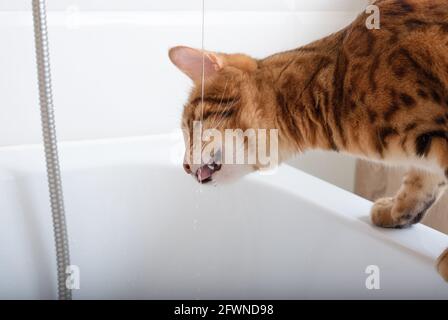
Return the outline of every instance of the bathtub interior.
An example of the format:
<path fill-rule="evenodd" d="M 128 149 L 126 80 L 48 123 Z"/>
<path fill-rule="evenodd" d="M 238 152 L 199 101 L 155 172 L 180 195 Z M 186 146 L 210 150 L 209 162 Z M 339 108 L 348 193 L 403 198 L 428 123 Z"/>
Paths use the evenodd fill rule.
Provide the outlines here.
<path fill-rule="evenodd" d="M 74 299 L 106 298 L 117 299 L 209 299 L 240 298 L 244 299 L 351 298 L 379 299 L 398 298 L 448 298 L 448 289 L 433 268 L 434 259 L 448 244 L 448 237 L 421 225 L 402 231 L 381 230 L 371 226 L 368 220 L 369 202 L 288 166 L 283 167 L 271 176 L 252 175 L 233 185 L 202 187 L 183 172 L 178 159 L 174 156 L 181 140 L 155 137 L 144 138 L 63 144 L 61 150 L 64 170 L 63 179 L 69 228 L 72 261 L 81 271 L 81 288 L 74 291 Z M 1 247 L 0 298 L 55 298 L 53 242 L 41 148 L 36 146 L 5 148 L 1 151 L 0 187 L 2 198 L 0 202 L 0 244 L 15 244 Z M 365 268 L 375 264 L 381 268 L 381 290 L 367 290 Z"/>

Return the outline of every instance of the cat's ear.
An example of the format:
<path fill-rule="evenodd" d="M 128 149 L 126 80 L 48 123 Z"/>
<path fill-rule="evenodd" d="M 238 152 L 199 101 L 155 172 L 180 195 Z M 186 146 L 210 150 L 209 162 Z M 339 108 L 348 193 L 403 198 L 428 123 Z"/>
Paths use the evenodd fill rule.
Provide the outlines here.
<path fill-rule="evenodd" d="M 222 57 L 218 54 L 213 53 L 183 46 L 177 46 L 169 50 L 169 55 L 170 59 L 177 67 L 194 81 L 199 82 L 202 78 L 204 69 L 205 78 L 210 77 L 223 68 L 224 62 Z"/>

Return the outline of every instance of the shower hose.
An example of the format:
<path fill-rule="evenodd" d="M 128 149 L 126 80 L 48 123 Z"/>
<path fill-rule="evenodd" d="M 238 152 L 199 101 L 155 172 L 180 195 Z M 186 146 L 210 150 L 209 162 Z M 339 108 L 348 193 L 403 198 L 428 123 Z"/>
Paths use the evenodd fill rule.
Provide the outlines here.
<path fill-rule="evenodd" d="M 70 264 L 69 249 L 63 196 L 59 163 L 52 95 L 50 67 L 48 43 L 45 0 L 32 0 L 32 7 L 34 24 L 35 44 L 38 75 L 39 95 L 42 127 L 47 174 L 54 233 L 56 251 L 58 296 L 59 300 L 71 300 L 71 291 L 66 284 L 67 271 Z"/>

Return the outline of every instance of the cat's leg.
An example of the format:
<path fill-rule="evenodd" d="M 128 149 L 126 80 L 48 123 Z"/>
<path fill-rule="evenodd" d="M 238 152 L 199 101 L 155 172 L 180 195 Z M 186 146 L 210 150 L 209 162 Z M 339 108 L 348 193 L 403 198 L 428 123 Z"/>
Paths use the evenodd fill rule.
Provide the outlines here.
<path fill-rule="evenodd" d="M 415 169 L 411 169 L 405 176 L 403 180 L 402 185 L 395 197 L 387 198 L 383 198 L 376 201 L 371 212 L 371 218 L 373 223 L 378 226 L 386 228 L 402 228 L 410 226 L 421 221 L 425 214 L 429 209 L 438 199 L 443 192 L 447 185 L 446 178 L 429 172 L 422 171 Z"/>
<path fill-rule="evenodd" d="M 444 280 L 448 282 L 448 249 L 446 249 L 444 253 L 438 258 L 437 265 L 437 269 L 440 274 L 444 279 Z"/>

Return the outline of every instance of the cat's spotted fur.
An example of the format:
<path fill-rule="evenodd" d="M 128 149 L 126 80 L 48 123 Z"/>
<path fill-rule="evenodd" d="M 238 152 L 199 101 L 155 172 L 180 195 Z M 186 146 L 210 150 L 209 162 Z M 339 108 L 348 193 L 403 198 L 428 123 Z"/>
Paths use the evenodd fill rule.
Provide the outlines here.
<path fill-rule="evenodd" d="M 203 120 L 205 128 L 220 124 L 216 129 L 235 128 L 279 128 L 280 157 L 282 161 L 294 154 L 311 149 L 321 149 L 349 153 L 363 158 L 412 167 L 405 178 L 401 189 L 395 197 L 377 200 L 372 210 L 372 221 L 378 226 L 400 228 L 419 222 L 447 185 L 448 173 L 448 0 L 381 0 L 374 3 L 379 7 L 381 16 L 381 29 L 366 29 L 367 14 L 361 14 L 351 25 L 332 35 L 303 47 L 258 60 L 242 55 L 226 55 L 207 52 L 203 61 L 205 66 L 204 105 L 201 98 L 202 52 L 184 47 L 173 48 L 170 52 L 171 60 L 195 81 L 195 86 L 185 107 L 182 125 L 191 132 L 193 120 Z M 448 251 L 438 261 L 438 271 L 448 282 Z M 198 168 L 188 164 L 188 170 L 194 173 Z"/>

